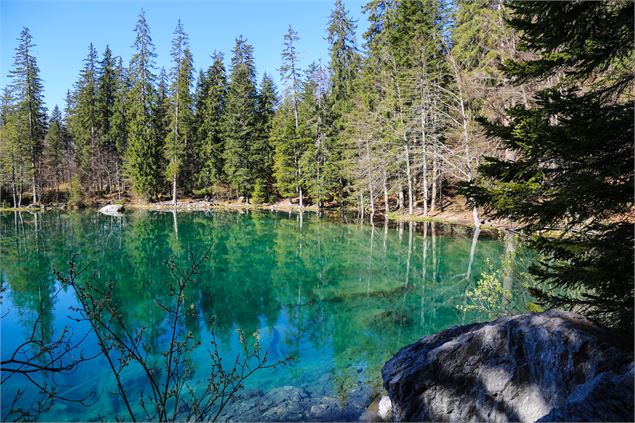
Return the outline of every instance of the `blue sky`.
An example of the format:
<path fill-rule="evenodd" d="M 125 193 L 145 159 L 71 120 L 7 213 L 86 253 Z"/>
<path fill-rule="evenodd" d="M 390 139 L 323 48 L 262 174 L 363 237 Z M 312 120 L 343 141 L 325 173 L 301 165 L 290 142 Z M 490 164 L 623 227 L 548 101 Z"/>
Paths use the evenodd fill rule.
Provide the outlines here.
<path fill-rule="evenodd" d="M 16 40 L 23 26 L 29 27 L 36 46 L 35 51 L 45 88 L 45 100 L 49 111 L 56 104 L 63 108 L 66 92 L 76 80 L 91 41 L 101 55 L 107 43 L 115 55 L 121 56 L 126 65 L 131 57 L 134 38 L 133 29 L 141 7 L 145 10 L 158 57 L 156 64 L 170 67 L 169 49 L 176 22 L 180 18 L 189 37 L 196 69 L 208 67 L 211 61 L 210 55 L 214 49 L 224 52 L 227 65 L 235 39 L 241 33 L 254 47 L 254 56 L 260 79 L 264 71 L 270 73 L 278 83 L 283 34 L 291 23 L 301 36 L 298 45 L 302 66 L 321 59 L 325 63 L 329 62 L 325 29 L 334 0 L 314 0 L 278 1 L 258 0 L 216 1 L 212 0 L 186 1 L 165 0 L 143 1 L 116 0 L 112 1 L 80 0 L 53 1 L 45 0 L 0 0 L 0 87 L 5 87 L 9 80 L 7 75 L 12 66 Z M 358 21 L 358 40 L 366 27 L 366 19 L 361 10 L 364 0 L 344 0 L 352 17 Z"/>

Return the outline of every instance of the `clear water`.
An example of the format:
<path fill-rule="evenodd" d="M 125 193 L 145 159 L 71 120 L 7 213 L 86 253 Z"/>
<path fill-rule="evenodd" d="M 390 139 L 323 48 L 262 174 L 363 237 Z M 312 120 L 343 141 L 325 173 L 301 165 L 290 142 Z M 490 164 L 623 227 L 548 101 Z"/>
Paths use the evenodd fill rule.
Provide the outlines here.
<path fill-rule="evenodd" d="M 198 370 L 192 378 L 204 378 L 207 349 L 210 334 L 209 317 L 216 316 L 216 333 L 223 356 L 232 357 L 240 351 L 236 331 L 237 327 L 249 334 L 258 330 L 272 360 L 294 354 L 297 358 L 285 366 L 262 371 L 249 380 L 247 389 L 268 389 L 288 385 L 335 395 L 345 401 L 348 388 L 361 382 L 380 393 L 382 364 L 403 346 L 419 338 L 478 317 L 457 311 L 456 305 L 465 303 L 465 292 L 487 268 L 486 259 L 498 266 L 509 249 L 503 241 L 481 233 L 476 240 L 467 228 L 420 223 L 390 226 L 362 224 L 308 214 L 302 215 L 271 212 L 133 212 L 116 218 L 87 210 L 82 212 L 0 213 L 0 275 L 4 289 L 1 316 L 1 352 L 3 360 L 30 335 L 37 312 L 59 286 L 50 269 L 66 270 L 69 257 L 78 251 L 80 263 L 94 270 L 99 281 L 117 280 L 115 298 L 129 327 L 147 326 L 151 337 L 159 342 L 166 329 L 153 299 L 164 297 L 169 276 L 163 260 L 171 255 L 183 264 L 188 247 L 199 252 L 211 245 L 210 259 L 204 264 L 197 287 L 187 292 L 186 303 L 195 303 L 199 318 L 188 319 L 186 325 L 204 344 L 194 355 Z M 64 395 L 77 398 L 92 391 L 102 394 L 92 407 L 59 401 L 40 420 L 113 420 L 116 415 L 126 416 L 122 402 L 112 393 L 116 385 L 103 359 L 81 364 L 72 374 L 56 378 Z M 79 335 L 86 332 L 86 327 L 67 318 L 76 300 L 71 290 L 64 290 L 56 297 L 50 310 L 42 315 L 42 335 L 51 339 L 68 325 Z M 3 416 L 17 390 L 30 385 L 18 374 L 1 385 Z M 131 367 L 124 382 L 143 390 L 143 377 Z M 83 344 L 86 354 L 97 351 L 95 340 L 90 336 Z M 26 403 L 36 397 L 37 390 L 31 386 L 22 400 Z"/>

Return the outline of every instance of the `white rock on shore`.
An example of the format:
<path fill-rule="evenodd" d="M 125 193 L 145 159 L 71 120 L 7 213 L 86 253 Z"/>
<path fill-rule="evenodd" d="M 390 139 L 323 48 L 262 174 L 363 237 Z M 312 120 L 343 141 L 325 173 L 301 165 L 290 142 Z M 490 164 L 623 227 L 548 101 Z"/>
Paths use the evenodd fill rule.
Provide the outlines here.
<path fill-rule="evenodd" d="M 116 216 L 120 216 L 122 211 L 124 210 L 124 209 L 123 205 L 119 204 L 109 204 L 99 209 L 99 212 L 108 215 Z"/>

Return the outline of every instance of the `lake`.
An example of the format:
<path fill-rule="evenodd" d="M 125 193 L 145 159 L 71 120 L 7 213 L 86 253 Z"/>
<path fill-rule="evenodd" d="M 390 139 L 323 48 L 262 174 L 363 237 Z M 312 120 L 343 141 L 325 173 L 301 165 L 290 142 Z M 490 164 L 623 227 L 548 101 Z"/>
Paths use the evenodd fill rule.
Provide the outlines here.
<path fill-rule="evenodd" d="M 474 286 L 481 273 L 488 270 L 487 260 L 496 268 L 513 250 L 513 243 L 482 232 L 476 238 L 468 228 L 430 223 L 369 224 L 306 213 L 301 215 L 266 211 L 230 212 L 132 212 L 110 217 L 95 211 L 51 212 L 36 213 L 0 213 L 0 273 L 3 289 L 1 331 L 1 351 L 3 361 L 30 335 L 40 306 L 48 301 L 60 285 L 50 270 L 66 271 L 71 254 L 79 252 L 78 263 L 91 269 L 97 282 L 117 281 L 113 297 L 129 327 L 147 326 L 147 337 L 160 345 L 167 325 L 154 301 L 165 297 L 169 274 L 163 260 L 174 256 L 177 263 L 185 263 L 187 250 L 201 252 L 210 247 L 210 257 L 204 263 L 195 288 L 187 291 L 186 301 L 196 312 L 185 320 L 186 329 L 203 344 L 194 354 L 196 369 L 191 380 L 205 379 L 210 333 L 210 317 L 215 316 L 215 333 L 222 356 L 230 359 L 241 351 L 236 328 L 249 335 L 257 331 L 272 361 L 295 355 L 289 364 L 255 373 L 247 382 L 246 391 L 263 392 L 285 386 L 299 387 L 311 395 L 337 398 L 343 404 L 357 391 L 372 397 L 381 392 L 381 365 L 402 347 L 426 335 L 480 318 L 460 311 L 455 306 L 466 303 L 466 288 Z M 70 375 L 55 376 L 61 392 L 76 399 L 92 391 L 100 394 L 91 408 L 58 400 L 40 420 L 112 420 L 117 416 L 127 417 L 120 399 L 109 393 L 116 390 L 112 375 L 103 357 L 79 365 Z M 78 300 L 68 287 L 55 296 L 52 307 L 41 315 L 38 334 L 51 340 L 67 326 L 78 336 L 86 332 L 87 324 L 69 319 Z M 2 383 L 3 417 L 19 389 L 29 385 L 21 375 L 15 375 Z M 144 390 L 140 369 L 130 367 L 123 382 Z M 94 337 L 88 336 L 82 345 L 86 355 L 99 351 Z M 21 400 L 25 405 L 37 397 L 37 389 L 29 387 Z"/>

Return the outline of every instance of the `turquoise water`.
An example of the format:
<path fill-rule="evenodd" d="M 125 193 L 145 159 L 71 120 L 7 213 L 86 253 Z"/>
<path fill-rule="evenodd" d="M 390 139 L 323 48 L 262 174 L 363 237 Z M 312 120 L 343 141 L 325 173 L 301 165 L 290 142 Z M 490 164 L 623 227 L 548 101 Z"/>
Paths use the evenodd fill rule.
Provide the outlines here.
<path fill-rule="evenodd" d="M 186 304 L 195 304 L 196 316 L 185 320 L 185 325 L 204 345 L 193 354 L 197 369 L 192 380 L 205 378 L 210 331 L 209 318 L 216 315 L 216 334 L 223 357 L 232 358 L 240 351 L 236 328 L 248 334 L 258 331 L 272 361 L 294 354 L 296 358 L 287 365 L 261 371 L 249 380 L 247 388 L 264 390 L 287 385 L 328 393 L 345 401 L 349 387 L 361 383 L 380 393 L 381 386 L 380 368 L 399 348 L 424 336 L 479 317 L 458 312 L 455 305 L 464 304 L 466 288 L 474 285 L 489 259 L 496 267 L 510 251 L 507 243 L 482 233 L 477 238 L 466 228 L 418 223 L 391 226 L 363 224 L 311 214 L 300 215 L 274 212 L 132 212 L 119 217 L 102 215 L 94 211 L 75 212 L 0 213 L 0 276 L 3 284 L 1 350 L 3 361 L 31 334 L 38 311 L 60 286 L 50 270 L 65 271 L 71 254 L 79 252 L 78 262 L 92 270 L 100 284 L 112 279 L 117 282 L 114 298 L 129 328 L 147 326 L 149 339 L 159 345 L 167 327 L 154 301 L 165 297 L 169 276 L 163 260 L 171 256 L 184 265 L 188 248 L 200 252 L 210 247 L 210 258 L 204 263 L 195 288 L 187 291 Z M 101 394 L 91 408 L 58 400 L 40 420 L 113 420 L 116 415 L 125 416 L 125 408 L 114 392 L 114 380 L 102 358 L 80 364 L 72 374 L 55 376 L 65 396 L 78 398 L 92 391 Z M 77 336 L 86 332 L 86 325 L 69 319 L 77 298 L 66 288 L 53 300 L 53 306 L 42 314 L 39 335 L 52 340 L 65 327 L 71 327 Z M 16 375 L 3 382 L 1 395 L 3 416 L 18 390 L 30 385 L 21 401 L 27 406 L 38 394 L 25 378 Z M 123 382 L 143 391 L 143 379 L 139 371 L 130 367 Z M 82 345 L 86 355 L 97 351 L 96 340 L 89 336 Z"/>

